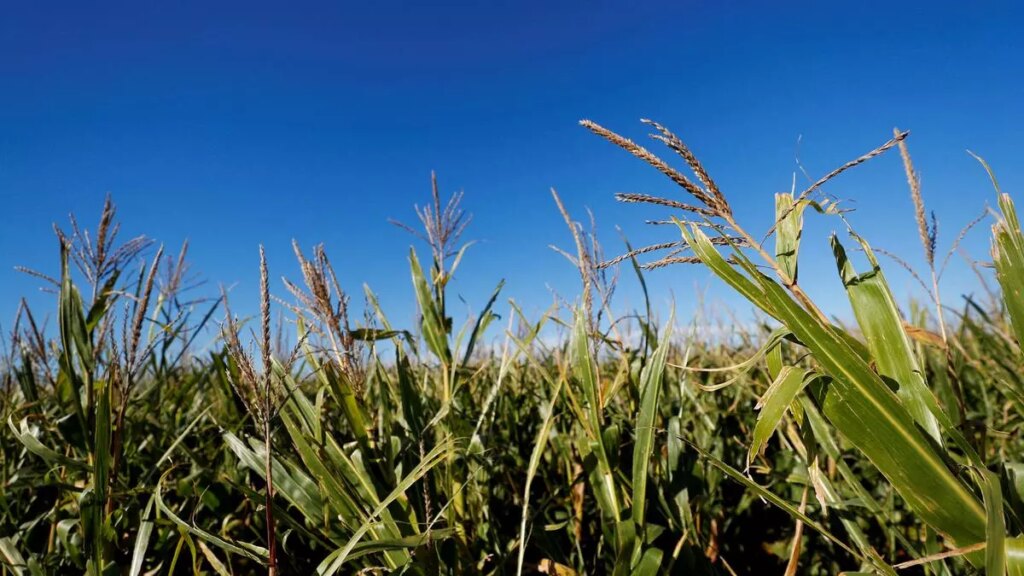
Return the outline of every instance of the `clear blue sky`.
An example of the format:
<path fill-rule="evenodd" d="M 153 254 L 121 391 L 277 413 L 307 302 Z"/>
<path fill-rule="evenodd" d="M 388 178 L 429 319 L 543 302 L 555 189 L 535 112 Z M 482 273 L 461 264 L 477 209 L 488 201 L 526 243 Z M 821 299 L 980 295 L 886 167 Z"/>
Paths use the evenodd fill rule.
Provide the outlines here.
<path fill-rule="evenodd" d="M 570 296 L 578 293 L 574 272 L 547 244 L 571 244 L 547 191 L 555 186 L 578 217 L 592 207 L 610 252 L 619 252 L 614 226 L 621 225 L 636 243 L 675 238 L 669 230 L 643 227 L 651 211 L 614 203 L 617 190 L 679 195 L 667 179 L 576 125 L 584 117 L 643 140 L 642 116 L 669 125 L 688 141 L 754 230 L 768 226 L 774 192 L 790 189 L 797 138 L 802 135 L 801 158 L 814 178 L 885 141 L 894 126 L 913 130 L 910 142 L 928 202 L 941 220 L 940 250 L 995 196 L 966 147 L 987 157 L 1009 192 L 1021 190 L 1024 84 L 1023 13 L 1014 3 L 880 2 L 703 2 L 645 3 L 481 2 L 428 6 L 386 2 L 247 2 L 10 2 L 0 12 L 0 303 L 5 326 L 22 294 L 45 306 L 37 281 L 12 271 L 18 263 L 55 273 L 58 259 L 49 224 L 74 211 L 92 227 L 105 193 L 114 193 L 126 236 L 142 232 L 174 248 L 189 237 L 195 269 L 216 285 L 237 283 L 238 308 L 255 303 L 258 243 L 266 244 L 273 275 L 296 275 L 289 242 L 325 243 L 348 289 L 370 283 L 399 324 L 409 325 L 414 313 L 405 257 L 412 238 L 386 222 L 389 217 L 413 221 L 412 205 L 428 199 L 430 170 L 437 170 L 444 193 L 464 189 L 466 208 L 476 216 L 466 238 L 476 239 L 457 290 L 476 309 L 499 279 L 508 278 L 506 293 L 538 311 L 550 301 L 548 286 Z M 853 222 L 873 243 L 921 262 L 901 165 L 894 153 L 832 183 L 828 192 L 856 200 Z M 825 237 L 838 223 L 816 219 L 805 234 L 804 284 L 841 313 L 842 297 Z M 649 277 L 657 300 L 664 302 L 671 291 L 685 304 L 710 275 L 699 268 L 674 268 Z M 966 245 L 978 258 L 987 254 L 987 229 L 979 229 Z M 638 305 L 633 279 L 624 275 L 621 306 Z M 973 282 L 950 275 L 947 291 L 968 290 Z M 901 298 L 912 292 L 902 275 L 893 271 Z"/>

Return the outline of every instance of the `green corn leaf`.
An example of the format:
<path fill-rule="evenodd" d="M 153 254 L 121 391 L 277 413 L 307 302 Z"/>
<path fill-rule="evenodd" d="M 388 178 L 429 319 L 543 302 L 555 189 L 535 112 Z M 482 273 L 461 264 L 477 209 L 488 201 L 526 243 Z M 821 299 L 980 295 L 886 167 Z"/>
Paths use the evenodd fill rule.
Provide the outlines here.
<path fill-rule="evenodd" d="M 304 394 L 295 393 L 280 414 L 294 446 L 312 477 L 321 488 L 322 497 L 349 531 L 369 521 L 369 511 L 379 506 L 378 486 L 374 478 L 364 465 L 359 451 L 355 451 L 351 456 L 344 451 L 332 435 L 327 434 L 317 441 L 317 446 L 312 445 L 299 423 L 298 414 L 311 411 L 312 407 Z M 380 522 L 373 522 L 368 532 L 373 539 L 395 539 L 403 537 L 404 533 L 392 514 L 392 508 L 385 508 L 380 513 Z M 409 561 L 408 551 L 401 547 L 385 551 L 385 560 L 391 569 L 405 564 Z M 403 525 L 413 528 L 418 526 L 413 510 L 405 506 L 403 497 L 399 499 L 404 505 L 395 512 L 400 514 Z M 311 522 L 324 522 L 319 515 L 311 518 Z M 380 486 L 394 486 L 394 480 L 388 480 Z M 388 474 L 393 478 L 395 470 L 388 470 Z"/>
<path fill-rule="evenodd" d="M 1003 513 L 1003 498 L 998 476 L 986 469 L 972 469 L 982 494 L 987 518 L 986 531 L 985 564 L 987 575 L 1005 575 L 1007 563 L 1006 548 L 1006 530 Z"/>
<path fill-rule="evenodd" d="M 1002 289 L 1002 296 L 1019 346 L 1024 346 L 1024 237 L 1022 233 L 1014 204 L 1009 195 L 1001 194 L 999 200 L 1002 219 L 993 226 L 992 255 L 997 274 L 997 278 Z"/>
<path fill-rule="evenodd" d="M 644 316 L 639 321 L 644 337 L 643 359 L 646 361 L 646 357 L 653 342 L 657 341 L 657 336 L 652 327 L 654 317 L 652 311 L 650 297 L 644 273 L 639 261 L 634 253 L 634 248 L 623 233 L 622 237 L 631 265 L 633 271 L 637 278 L 644 300 Z"/>
<path fill-rule="evenodd" d="M 346 545 L 328 555 L 320 564 L 317 569 L 317 573 L 321 576 L 329 576 L 335 574 L 344 564 L 353 550 L 358 544 L 363 536 L 375 526 L 375 518 L 381 514 L 390 503 L 401 497 L 421 478 L 447 458 L 448 451 L 455 446 L 451 439 L 446 439 L 439 443 L 427 454 L 423 458 L 409 474 L 401 480 L 392 492 L 370 513 L 368 521 L 364 522 L 351 538 Z"/>
<path fill-rule="evenodd" d="M 408 357 L 400 348 L 396 347 L 396 367 L 400 398 L 403 418 L 410 431 L 417 435 L 421 434 L 424 430 L 426 417 L 422 394 L 416 384 L 416 377 Z"/>
<path fill-rule="evenodd" d="M 654 576 L 660 573 L 661 565 L 664 552 L 657 548 L 652 547 L 646 550 L 638 563 L 632 571 L 632 576 Z"/>
<path fill-rule="evenodd" d="M 633 550 L 640 548 L 637 544 L 637 524 L 631 519 L 627 518 L 615 524 L 615 558 L 613 572 L 613 576 L 628 576 L 632 565 Z"/>
<path fill-rule="evenodd" d="M 847 291 L 858 324 L 866 340 L 872 358 L 880 375 L 896 382 L 896 393 L 903 405 L 921 427 L 938 443 L 942 438 L 938 422 L 929 407 L 931 391 L 927 388 L 894 299 L 877 260 L 867 242 L 855 235 L 870 263 L 872 270 L 858 275 L 854 269 L 837 237 L 833 234 L 831 242 L 840 276 Z"/>
<path fill-rule="evenodd" d="M 120 270 L 115 269 L 99 291 L 97 292 L 96 299 L 91 306 L 86 319 L 86 328 L 89 333 L 96 329 L 117 297 L 116 289 L 116 284 L 120 276 Z"/>
<path fill-rule="evenodd" d="M 1010 576 L 1024 576 L 1024 537 L 1017 536 L 1013 538 L 1007 538 L 1005 541 L 1006 551 L 1005 549 L 1007 574 Z"/>
<path fill-rule="evenodd" d="M 89 470 L 89 466 L 84 462 L 70 458 L 59 453 L 44 445 L 38 438 L 38 429 L 30 425 L 27 418 L 23 418 L 15 427 L 12 414 L 8 419 L 8 426 L 18 441 L 22 443 L 28 451 L 38 456 L 51 465 L 58 465 L 84 471 Z"/>
<path fill-rule="evenodd" d="M 765 356 L 766 364 L 769 376 L 774 380 L 780 373 L 783 367 L 783 358 L 781 342 L 780 344 L 769 349 Z"/>
<path fill-rule="evenodd" d="M 61 349 L 59 360 L 61 369 L 58 379 L 59 396 L 65 404 L 70 406 L 76 416 L 84 439 L 92 435 L 87 425 L 86 410 L 83 406 L 81 397 L 83 388 L 88 385 L 89 371 L 80 372 L 75 362 L 75 358 L 83 358 L 82 350 L 86 350 L 91 362 L 91 351 L 87 343 L 87 331 L 81 309 L 81 300 L 77 290 L 72 283 L 68 261 L 68 247 L 61 241 L 61 286 L 59 296 L 58 319 Z"/>
<path fill-rule="evenodd" d="M 95 393 L 93 467 L 92 485 L 96 505 L 91 508 L 87 521 L 92 524 L 93 544 L 92 559 L 96 564 L 98 570 L 97 574 L 101 574 L 106 562 L 108 543 L 106 527 L 106 504 L 108 496 L 111 459 L 111 407 L 110 402 L 111 388 L 108 380 L 102 379 L 94 382 Z"/>
<path fill-rule="evenodd" d="M 56 523 L 56 533 L 59 541 L 65 548 L 72 561 L 76 564 L 81 564 L 82 552 L 78 544 L 78 536 L 77 531 L 81 526 L 79 519 L 69 518 Z"/>
<path fill-rule="evenodd" d="M 583 464 L 586 471 L 602 516 L 617 523 L 616 518 L 621 518 L 621 513 L 618 503 L 614 473 L 607 455 L 604 450 L 604 442 L 597 440 L 589 441 L 585 438 L 578 444 L 584 460 Z"/>
<path fill-rule="evenodd" d="M 23 576 L 27 567 L 26 562 L 14 542 L 10 537 L 0 538 L 0 558 L 5 566 L 11 570 L 17 576 Z"/>
<path fill-rule="evenodd" d="M 486 330 L 488 326 L 497 316 L 491 312 L 496 300 L 504 286 L 506 280 L 501 280 L 493 291 L 489 299 L 480 313 L 476 320 L 468 341 L 462 361 L 462 366 L 467 366 L 478 340 Z"/>
<path fill-rule="evenodd" d="M 587 321 L 585 315 L 581 310 L 576 310 L 572 339 L 573 367 L 575 377 L 582 389 L 584 397 L 587 403 L 586 409 L 590 431 L 599 430 L 602 422 L 601 410 L 602 404 L 600 385 L 591 352 L 587 329 Z"/>
<path fill-rule="evenodd" d="M 349 334 L 354 340 L 361 341 L 376 341 L 392 339 L 402 336 L 407 338 L 410 336 L 409 332 L 402 330 L 374 329 L 364 328 L 350 330 Z"/>
<path fill-rule="evenodd" d="M 129 569 L 128 576 L 138 576 L 142 573 L 143 565 L 154 526 L 154 522 L 151 516 L 155 501 L 155 496 L 151 496 L 143 513 L 142 513 L 140 526 L 136 537 Z"/>
<path fill-rule="evenodd" d="M 603 432 L 602 397 L 596 365 L 592 357 L 587 330 L 587 321 L 584 313 L 579 308 L 576 312 L 572 340 L 574 378 L 582 388 L 586 404 L 582 414 L 589 441 L 583 444 L 596 459 L 593 474 L 596 480 L 595 488 L 598 500 L 602 505 L 602 512 L 618 523 L 621 519 L 614 475 L 603 440 Z"/>
<path fill-rule="evenodd" d="M 445 366 L 450 366 L 452 358 L 447 339 L 448 329 L 443 313 L 438 307 L 414 250 L 410 249 L 409 259 L 415 293 L 422 320 L 421 325 L 424 338 L 428 347 Z"/>
<path fill-rule="evenodd" d="M 1024 352 L 1024 236 L 1013 200 L 1009 195 L 1002 192 L 993 171 L 983 158 L 969 152 L 983 167 L 988 175 L 997 194 L 1001 217 L 992 228 L 992 255 L 997 274 L 997 278 L 1002 289 L 1002 299 L 1009 315 L 1019 348 Z"/>
<path fill-rule="evenodd" d="M 31 354 L 27 350 L 23 348 L 20 356 L 21 362 L 19 366 L 12 367 L 12 369 L 21 389 L 26 401 L 32 403 L 38 402 L 40 397 L 39 392 L 39 387 L 36 380 L 34 364 Z"/>
<path fill-rule="evenodd" d="M 305 358 L 320 382 L 324 386 L 332 393 L 339 404 L 352 432 L 363 449 L 368 451 L 370 440 L 366 413 L 347 376 L 341 371 L 336 368 L 333 362 L 321 363 L 316 353 L 308 340 L 308 330 L 300 317 L 297 321 L 300 342 L 302 342 Z M 307 411 L 307 423 L 319 427 L 318 418 Z M 290 386 L 290 390 L 295 390 L 294 381 Z"/>
<path fill-rule="evenodd" d="M 632 518 L 641 534 L 645 526 L 648 472 L 654 452 L 654 438 L 663 378 L 667 356 L 670 348 L 674 314 L 670 314 L 669 320 L 665 327 L 658 345 L 641 374 L 640 391 L 640 403 L 636 423 L 636 438 L 633 456 L 632 479 Z M 639 555 L 640 547 L 635 551 Z"/>
<path fill-rule="evenodd" d="M 360 503 L 363 499 L 344 481 L 345 475 L 336 472 L 331 463 L 295 429 L 294 419 L 282 412 L 282 418 L 292 438 L 293 446 L 299 455 L 309 474 L 319 488 L 319 495 L 309 491 L 306 495 L 296 494 L 292 497 L 302 497 L 309 505 L 305 508 L 300 508 L 304 516 L 313 524 L 323 526 L 325 530 L 332 524 L 323 519 L 324 513 L 333 515 L 346 525 L 356 525 L 365 519 L 364 506 Z M 275 484 L 278 478 L 275 471 Z"/>
<path fill-rule="evenodd" d="M 275 492 L 282 496 L 295 506 L 308 518 L 316 519 L 322 515 L 323 505 L 316 482 L 294 465 L 286 466 L 282 458 L 272 458 L 272 467 Z M 241 462 L 262 478 L 265 474 L 264 451 L 262 444 L 252 440 L 252 448 L 231 432 L 224 432 L 223 437 L 230 450 L 238 457 Z"/>
<path fill-rule="evenodd" d="M 433 542 L 441 542 L 457 534 L 457 530 L 453 528 L 431 529 L 420 534 L 393 539 L 379 539 L 359 543 L 354 546 L 348 556 L 348 560 L 353 560 L 367 555 L 400 551 L 404 552 L 418 548 Z"/>
<path fill-rule="evenodd" d="M 706 368 L 687 368 L 695 372 L 715 373 L 722 372 L 737 372 L 736 375 L 722 382 L 714 384 L 700 384 L 700 388 L 706 391 L 715 391 L 730 386 L 738 381 L 756 367 L 762 359 L 767 357 L 775 351 L 781 354 L 781 344 L 783 340 L 792 336 L 791 332 L 786 327 L 781 327 L 772 331 L 762 346 L 750 357 L 739 363 L 729 366 Z"/>
<path fill-rule="evenodd" d="M 269 555 L 268 549 L 248 543 L 228 541 L 186 522 L 176 515 L 163 501 L 161 492 L 162 478 L 154 490 L 155 508 L 186 533 L 195 536 L 228 552 L 246 557 L 259 562 L 265 562 Z"/>
<path fill-rule="evenodd" d="M 473 246 L 476 242 L 470 241 L 463 245 L 457 252 L 455 256 L 452 260 L 446 273 L 444 278 L 440 280 L 445 283 L 453 277 L 469 247 Z"/>
<path fill-rule="evenodd" d="M 789 193 L 775 194 L 776 214 L 776 241 L 775 254 L 777 262 L 789 278 L 793 281 L 797 281 L 798 268 L 797 263 L 803 223 L 803 212 L 807 204 L 803 201 L 793 206 L 793 196 Z"/>
<path fill-rule="evenodd" d="M 810 371 L 800 369 L 790 366 L 784 366 L 756 406 L 760 411 L 754 428 L 753 439 L 747 455 L 747 466 L 751 463 L 778 426 L 787 408 L 793 403 L 797 396 L 810 381 L 809 375 Z"/>
<path fill-rule="evenodd" d="M 197 543 L 199 550 L 218 576 L 231 576 L 231 574 L 216 555 L 203 540 L 198 540 Z"/>
<path fill-rule="evenodd" d="M 527 527 L 531 486 L 541 462 L 555 418 L 555 409 L 565 379 L 559 378 L 550 398 L 544 418 L 534 443 L 526 473 L 518 550 L 517 569 L 516 576 L 522 576 L 528 534 Z"/>

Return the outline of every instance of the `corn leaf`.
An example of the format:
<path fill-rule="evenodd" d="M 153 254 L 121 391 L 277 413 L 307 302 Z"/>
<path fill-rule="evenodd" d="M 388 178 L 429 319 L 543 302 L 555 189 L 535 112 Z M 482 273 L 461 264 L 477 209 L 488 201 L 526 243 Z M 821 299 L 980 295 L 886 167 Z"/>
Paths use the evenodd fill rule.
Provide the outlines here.
<path fill-rule="evenodd" d="M 776 214 L 776 237 L 775 256 L 780 266 L 791 280 L 796 282 L 798 274 L 798 256 L 803 224 L 803 212 L 807 204 L 803 202 L 797 203 L 794 207 L 792 194 L 788 193 L 775 194 Z"/>
<path fill-rule="evenodd" d="M 790 366 L 784 366 L 755 407 L 760 410 L 754 430 L 753 439 L 747 455 L 747 465 L 749 465 L 767 442 L 768 438 L 772 435 L 783 417 L 787 408 L 793 403 L 797 396 L 809 382 L 809 371 L 800 369 Z"/>
<path fill-rule="evenodd" d="M 430 350 L 447 366 L 451 365 L 452 358 L 447 339 L 447 324 L 442 311 L 438 309 L 428 282 L 423 272 L 415 251 L 411 249 L 409 258 L 415 294 L 422 319 L 421 326 L 425 342 Z"/>
<path fill-rule="evenodd" d="M 642 534 L 646 523 L 647 486 L 650 463 L 654 453 L 654 437 L 660 397 L 667 356 L 670 348 L 674 314 L 670 314 L 669 320 L 665 327 L 658 345 L 641 374 L 639 411 L 636 421 L 636 437 L 633 455 L 632 478 L 632 519 Z M 639 546 L 635 552 L 639 555 Z"/>
<path fill-rule="evenodd" d="M 931 392 L 925 383 L 893 297 L 879 264 L 867 242 L 855 235 L 869 260 L 872 270 L 858 275 L 846 255 L 845 249 L 834 234 L 831 242 L 840 276 L 846 289 L 858 324 L 866 340 L 872 358 L 880 375 L 896 383 L 896 393 L 903 405 L 921 427 L 938 443 L 942 438 L 939 425 L 929 407 Z"/>
<path fill-rule="evenodd" d="M 70 458 L 53 450 L 42 443 L 38 437 L 38 428 L 30 425 L 27 418 L 23 418 L 15 427 L 12 414 L 8 419 L 8 425 L 14 436 L 30 452 L 38 456 L 51 465 L 58 465 L 80 470 L 88 470 L 89 466 L 84 462 Z"/>
<path fill-rule="evenodd" d="M 454 445 L 452 440 L 446 439 L 434 447 L 398 484 L 395 488 L 369 515 L 369 519 L 355 532 L 346 545 L 328 555 L 320 564 L 317 569 L 317 573 L 321 576 L 329 576 L 335 574 L 344 564 L 351 553 L 366 533 L 372 530 L 375 524 L 375 518 L 381 514 L 390 503 L 401 497 L 421 478 L 437 465 L 444 461 L 447 453 Z"/>
<path fill-rule="evenodd" d="M 572 339 L 573 359 L 573 367 L 576 380 L 582 388 L 586 404 L 583 414 L 589 441 L 585 444 L 590 452 L 596 459 L 596 467 L 594 473 L 598 479 L 595 488 L 602 511 L 617 523 L 621 520 L 614 475 L 603 440 L 602 400 L 599 381 L 595 364 L 591 353 L 587 329 L 587 320 L 582 311 L 577 309 Z"/>
<path fill-rule="evenodd" d="M 531 487 L 545 450 L 555 417 L 555 409 L 565 379 L 559 378 L 553 391 L 545 413 L 544 419 L 535 439 L 527 469 L 524 489 L 517 562 L 517 576 L 522 576 L 527 541 L 528 537 L 527 526 Z"/>
<path fill-rule="evenodd" d="M 997 278 L 1002 289 L 1002 297 L 1019 346 L 1024 346 L 1024 240 L 1014 203 L 1008 194 L 1001 194 L 999 200 L 1002 217 L 993 227 L 992 255 L 997 274 Z"/>

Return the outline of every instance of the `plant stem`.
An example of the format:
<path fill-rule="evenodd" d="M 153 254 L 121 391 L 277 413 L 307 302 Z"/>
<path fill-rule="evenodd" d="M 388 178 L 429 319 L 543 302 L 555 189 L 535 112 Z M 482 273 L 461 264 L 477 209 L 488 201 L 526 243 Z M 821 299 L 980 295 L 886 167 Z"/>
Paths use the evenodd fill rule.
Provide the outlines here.
<path fill-rule="evenodd" d="M 263 419 L 263 426 L 265 453 L 265 465 L 266 485 L 265 498 L 266 530 L 267 544 L 269 553 L 268 558 L 268 576 L 275 576 L 277 572 L 276 541 L 275 524 L 272 507 L 273 495 L 274 494 L 272 472 L 271 439 L 271 431 L 269 413 Z"/>

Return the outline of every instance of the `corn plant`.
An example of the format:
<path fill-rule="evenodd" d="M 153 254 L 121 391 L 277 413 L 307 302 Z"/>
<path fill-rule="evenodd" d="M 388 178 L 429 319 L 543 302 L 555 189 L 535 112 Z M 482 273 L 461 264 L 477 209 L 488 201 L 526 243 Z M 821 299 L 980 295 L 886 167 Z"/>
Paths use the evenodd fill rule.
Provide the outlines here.
<path fill-rule="evenodd" d="M 808 352 L 801 366 L 777 366 L 775 379 L 760 401 L 761 410 L 750 457 L 754 456 L 783 413 L 805 389 L 816 407 L 836 430 L 871 461 L 918 516 L 947 539 L 947 545 L 991 573 L 1021 572 L 1024 541 L 1006 528 L 1003 492 L 998 477 L 953 422 L 927 385 L 878 261 L 866 241 L 852 234 L 867 256 L 871 271 L 857 275 L 839 239 L 831 238 L 840 277 L 850 299 L 862 338 L 829 320 L 801 288 L 796 277 L 802 213 L 809 207 L 825 214 L 838 214 L 834 204 L 812 200 L 812 195 L 831 178 L 900 144 L 908 133 L 900 133 L 880 147 L 826 175 L 797 196 L 778 196 L 776 221 L 770 232 L 777 236 L 774 256 L 736 221 L 729 202 L 686 145 L 668 130 L 654 122 L 655 138 L 680 155 L 696 175 L 698 184 L 633 142 L 587 120 L 586 127 L 660 170 L 701 204 L 694 206 L 662 198 L 622 198 L 669 206 L 700 217 L 696 222 L 673 218 L 682 235 L 681 246 L 785 330 L 788 339 L 773 342 L 771 346 L 799 346 Z M 995 255 L 1005 291 L 1011 277 L 1015 217 L 1007 197 L 1001 198 L 1005 220 L 997 225 Z M 859 550 L 846 549 L 857 556 L 862 567 L 890 574 L 877 553 L 848 529 Z M 798 511 L 784 505 L 804 525 L 815 527 L 832 539 L 832 534 L 804 514 L 804 501 Z M 755 256 L 774 278 L 753 263 Z M 716 245 L 725 246 L 729 256 L 723 256 Z M 733 477 L 743 477 L 719 462 Z M 814 487 L 827 495 L 827 486 Z"/>
<path fill-rule="evenodd" d="M 15 371 L 23 403 L 4 414 L 13 439 L 23 451 L 16 457 L 26 472 L 11 478 L 7 487 L 33 506 L 18 509 L 20 529 L 17 539 L 6 539 L 7 554 L 17 556 L 31 573 L 80 570 L 90 574 L 116 573 L 127 567 L 134 552 L 119 535 L 137 525 L 143 515 L 143 494 L 154 479 L 143 462 L 165 461 L 181 439 L 159 432 L 160 420 L 186 418 L 190 430 L 209 412 L 189 401 L 161 415 L 151 415 L 147 405 L 155 395 L 169 399 L 182 394 L 195 396 L 197 390 L 181 377 L 182 360 L 195 331 L 201 330 L 217 303 L 195 325 L 190 319 L 197 306 L 178 299 L 185 287 L 185 247 L 176 262 L 167 262 L 163 281 L 157 280 L 160 265 L 164 263 L 162 248 L 144 266 L 138 259 L 151 242 L 142 236 L 116 245 L 119 228 L 113 203 L 107 199 L 94 237 L 73 220 L 70 235 L 57 228 L 60 251 L 60 273 L 58 279 L 33 270 L 24 270 L 50 285 L 57 296 L 57 338 L 51 342 L 27 306 L 22 306 L 12 334 L 12 348 L 20 360 Z M 47 533 L 44 546 L 32 546 L 30 554 L 20 554 L 17 545 L 35 541 Z M 90 288 L 83 298 L 76 276 Z M 139 272 L 131 279 L 129 268 L 139 263 Z"/>

